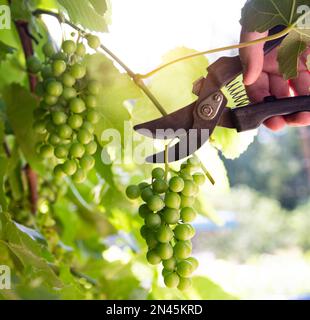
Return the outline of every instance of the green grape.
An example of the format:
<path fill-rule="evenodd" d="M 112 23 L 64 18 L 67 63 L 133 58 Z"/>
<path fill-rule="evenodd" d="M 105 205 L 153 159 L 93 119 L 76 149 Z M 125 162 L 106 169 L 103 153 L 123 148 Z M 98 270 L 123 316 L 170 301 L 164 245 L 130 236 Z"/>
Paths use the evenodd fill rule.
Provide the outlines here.
<path fill-rule="evenodd" d="M 46 128 L 45 121 L 41 121 L 43 120 L 39 121 L 36 121 L 33 126 L 34 131 L 38 134 L 45 134 L 47 132 Z"/>
<path fill-rule="evenodd" d="M 74 174 L 77 170 L 77 165 L 75 161 L 73 160 L 67 160 L 62 166 L 63 171 L 68 175 L 70 176 Z"/>
<path fill-rule="evenodd" d="M 198 260 L 196 258 L 192 257 L 188 257 L 185 261 L 187 261 L 191 263 L 195 271 L 198 267 L 199 265 L 199 264 Z"/>
<path fill-rule="evenodd" d="M 169 288 L 175 288 L 179 285 L 180 279 L 179 281 L 179 276 L 174 272 L 169 274 L 164 277 L 164 281 L 165 285 Z"/>
<path fill-rule="evenodd" d="M 40 71 L 42 66 L 40 61 L 37 57 L 33 56 L 32 56 L 27 59 L 27 67 L 30 72 L 35 74 L 39 72 Z"/>
<path fill-rule="evenodd" d="M 145 221 L 146 226 L 152 229 L 156 229 L 156 228 L 160 227 L 161 223 L 161 219 L 159 215 L 157 214 L 151 213 L 146 216 Z"/>
<path fill-rule="evenodd" d="M 149 186 L 148 188 L 143 189 L 142 193 L 141 191 L 141 196 L 142 200 L 146 202 L 154 195 L 152 190 Z"/>
<path fill-rule="evenodd" d="M 67 120 L 67 116 L 64 112 L 60 111 L 55 111 L 51 113 L 52 117 L 52 120 L 55 125 L 58 125 L 65 124 Z"/>
<path fill-rule="evenodd" d="M 177 271 L 178 275 L 184 278 L 186 278 L 190 277 L 194 270 L 194 268 L 192 264 L 188 261 L 187 260 L 183 260 L 177 263 Z"/>
<path fill-rule="evenodd" d="M 145 239 L 147 244 L 149 248 L 150 249 L 154 249 L 158 244 L 158 242 L 154 234 L 155 233 L 151 231 L 151 232 L 148 233 Z"/>
<path fill-rule="evenodd" d="M 167 243 L 171 241 L 174 235 L 173 231 L 167 226 L 163 225 L 157 230 L 156 234 L 156 238 L 159 242 L 163 243 Z"/>
<path fill-rule="evenodd" d="M 140 234 L 142 237 L 142 238 L 146 239 L 147 236 L 151 231 L 147 226 L 143 225 L 140 229 Z"/>
<path fill-rule="evenodd" d="M 93 137 L 91 133 L 85 129 L 80 129 L 77 136 L 78 141 L 83 144 L 89 144 L 91 141 Z"/>
<path fill-rule="evenodd" d="M 57 129 L 58 134 L 60 138 L 64 139 L 68 139 L 70 138 L 72 134 L 72 130 L 71 127 L 66 124 L 61 124 L 63 125 L 60 125 Z"/>
<path fill-rule="evenodd" d="M 148 214 L 152 214 L 152 211 L 150 211 L 147 205 L 148 204 L 142 204 L 139 208 L 139 216 L 144 219 L 145 219 Z M 140 191 L 142 190 L 139 187 Z"/>
<path fill-rule="evenodd" d="M 192 285 L 192 283 L 191 279 L 187 278 L 185 278 L 179 277 L 179 283 L 177 287 L 180 291 L 185 291 L 189 289 Z"/>
<path fill-rule="evenodd" d="M 63 159 L 67 158 L 68 154 L 68 149 L 63 145 L 61 145 L 56 147 L 54 153 L 56 157 L 60 159 Z"/>
<path fill-rule="evenodd" d="M 171 271 L 164 268 L 162 270 L 162 276 L 164 277 L 171 273 Z"/>
<path fill-rule="evenodd" d="M 154 180 L 152 184 L 153 190 L 156 193 L 161 194 L 166 192 L 168 188 L 168 186 L 165 180 L 161 179 L 157 179 L 155 180 Z"/>
<path fill-rule="evenodd" d="M 165 195 L 165 203 L 167 207 L 174 209 L 179 209 L 181 203 L 181 199 L 179 195 L 178 194 L 173 192 L 170 192 Z"/>
<path fill-rule="evenodd" d="M 184 187 L 184 180 L 181 178 L 177 176 L 171 178 L 169 182 L 169 187 L 172 192 L 176 192 L 177 193 L 182 191 Z"/>
<path fill-rule="evenodd" d="M 62 96 L 65 100 L 69 100 L 75 98 L 76 98 L 77 94 L 76 90 L 74 88 L 70 87 L 65 87 L 63 90 Z"/>
<path fill-rule="evenodd" d="M 87 40 L 88 46 L 93 49 L 97 49 L 100 45 L 100 40 L 97 36 L 89 34 L 89 36 L 88 34 L 86 38 Z"/>
<path fill-rule="evenodd" d="M 88 155 L 84 155 L 80 160 L 80 165 L 82 169 L 86 171 L 90 171 L 95 165 L 95 160 L 92 156 Z"/>
<path fill-rule="evenodd" d="M 193 175 L 193 179 L 196 184 L 201 186 L 202 185 L 205 183 L 205 175 L 201 173 L 196 173 Z"/>
<path fill-rule="evenodd" d="M 86 68 L 83 65 L 79 64 L 75 64 L 71 67 L 70 74 L 76 79 L 81 79 L 85 76 L 86 72 Z"/>
<path fill-rule="evenodd" d="M 93 124 L 89 123 L 91 122 L 85 121 L 84 120 L 82 127 L 82 128 L 87 130 L 88 131 L 92 134 L 94 133 L 94 128 Z"/>
<path fill-rule="evenodd" d="M 191 237 L 191 238 L 194 237 L 196 232 L 194 227 L 192 225 L 188 224 L 188 227 L 190 231 Z"/>
<path fill-rule="evenodd" d="M 92 141 L 86 145 L 85 144 L 85 148 L 86 154 L 92 155 L 96 153 L 97 149 L 97 143 L 94 141 Z"/>
<path fill-rule="evenodd" d="M 160 179 L 164 178 L 165 174 L 165 171 L 161 168 L 157 167 L 159 168 L 154 168 L 152 171 L 152 178 L 156 179 Z"/>
<path fill-rule="evenodd" d="M 57 81 L 52 81 L 47 84 L 47 86 L 46 91 L 49 95 L 59 97 L 63 92 L 63 87 L 61 83 Z"/>
<path fill-rule="evenodd" d="M 171 258 L 173 255 L 173 250 L 172 246 L 168 243 L 159 243 L 156 248 L 156 251 L 158 255 L 159 255 L 162 260 L 166 260 Z"/>
<path fill-rule="evenodd" d="M 200 162 L 196 157 L 192 157 L 188 159 L 187 158 L 187 163 L 189 166 L 198 167 L 199 167 L 201 163 Z"/>
<path fill-rule="evenodd" d="M 186 180 L 184 184 L 184 187 L 182 191 L 182 195 L 189 197 L 193 196 L 194 194 L 195 196 L 196 190 L 195 183 L 192 181 Z"/>
<path fill-rule="evenodd" d="M 38 82 L 35 87 L 35 93 L 36 95 L 41 97 L 44 96 L 45 92 L 45 90 L 43 82 Z"/>
<path fill-rule="evenodd" d="M 140 197 L 140 188 L 138 186 L 134 185 L 129 185 L 131 186 L 128 186 L 126 190 L 126 194 L 129 199 L 136 199 Z"/>
<path fill-rule="evenodd" d="M 97 98 L 93 95 L 89 95 L 84 98 L 85 103 L 88 108 L 95 108 L 97 105 Z"/>
<path fill-rule="evenodd" d="M 76 114 L 72 114 L 69 118 L 68 120 L 68 124 L 72 129 L 76 129 L 80 128 L 83 124 L 83 120 L 82 116 Z"/>
<path fill-rule="evenodd" d="M 60 179 L 64 177 L 65 175 L 62 169 L 62 165 L 60 164 L 56 166 L 55 167 L 53 171 L 53 173 L 55 177 L 56 178 Z"/>
<path fill-rule="evenodd" d="M 138 185 L 141 191 L 150 186 L 149 185 L 147 182 L 143 182 Z"/>
<path fill-rule="evenodd" d="M 63 74 L 66 69 L 66 65 L 65 61 L 61 60 L 55 60 L 52 65 L 53 76 L 58 77 Z"/>
<path fill-rule="evenodd" d="M 76 158 L 80 158 L 84 155 L 85 151 L 85 149 L 83 145 L 79 143 L 73 143 L 70 148 L 70 149 L 69 153 L 71 157 Z"/>
<path fill-rule="evenodd" d="M 151 211 L 155 212 L 159 211 L 163 209 L 165 204 L 164 205 L 164 201 L 157 195 L 153 195 L 147 200 L 147 204 L 148 206 Z"/>
<path fill-rule="evenodd" d="M 70 100 L 69 105 L 70 110 L 75 113 L 82 113 L 86 108 L 85 104 L 83 100 L 79 98 L 74 98 Z"/>
<path fill-rule="evenodd" d="M 87 113 L 86 119 L 92 124 L 96 124 L 99 120 L 99 113 L 97 111 L 93 110 L 89 110 Z"/>
<path fill-rule="evenodd" d="M 52 158 L 53 156 L 54 149 L 53 146 L 49 145 L 43 145 L 42 147 L 41 145 L 40 152 L 40 156 L 44 158 Z"/>
<path fill-rule="evenodd" d="M 162 262 L 164 268 L 169 271 L 174 271 L 176 267 L 177 263 L 176 259 L 172 257 L 172 258 L 165 260 Z"/>
<path fill-rule="evenodd" d="M 54 146 L 58 145 L 61 141 L 61 140 L 58 135 L 57 135 L 53 133 L 51 134 L 50 135 L 48 140 L 50 144 Z"/>
<path fill-rule="evenodd" d="M 53 78 L 51 77 L 53 77 L 53 73 L 51 65 L 45 65 L 47 66 L 43 66 L 41 71 L 41 75 L 43 79 Z"/>
<path fill-rule="evenodd" d="M 99 94 L 100 90 L 100 83 L 97 81 L 93 80 L 88 83 L 87 88 L 88 92 L 92 95 L 96 95 L 95 96 Z"/>
<path fill-rule="evenodd" d="M 67 72 L 65 72 L 62 76 L 62 81 L 63 85 L 67 87 L 71 87 L 75 84 L 76 80 L 72 75 L 71 77 L 71 74 Z"/>
<path fill-rule="evenodd" d="M 63 51 L 67 54 L 72 54 L 74 53 L 76 49 L 76 45 L 74 41 L 71 40 L 67 40 L 62 43 L 62 47 Z"/>
<path fill-rule="evenodd" d="M 181 218 L 184 223 L 188 223 L 194 221 L 197 215 L 196 211 L 191 207 L 183 207 L 181 211 Z"/>
<path fill-rule="evenodd" d="M 157 253 L 155 249 L 152 249 L 148 251 L 146 256 L 147 258 L 147 260 L 150 264 L 155 265 L 159 264 L 161 262 L 161 258 L 160 257 Z"/>
<path fill-rule="evenodd" d="M 191 229 L 189 224 L 178 224 L 174 230 L 174 232 L 176 239 L 185 241 L 191 239 L 193 235 L 192 233 L 192 229 Z"/>
<path fill-rule="evenodd" d="M 77 183 L 83 183 L 86 179 L 86 175 L 83 169 L 79 168 L 77 170 L 72 176 L 73 181 Z"/>
<path fill-rule="evenodd" d="M 56 51 L 55 50 L 52 42 L 48 42 L 44 44 L 42 48 L 43 53 L 46 57 L 50 58 L 54 55 Z"/>
<path fill-rule="evenodd" d="M 58 99 L 58 97 L 53 96 L 49 95 L 45 95 L 44 97 L 44 101 L 47 105 L 51 106 L 57 103 Z"/>
<path fill-rule="evenodd" d="M 180 207 L 182 208 L 186 207 L 190 207 L 193 206 L 194 202 L 195 202 L 195 198 L 193 197 L 187 197 L 183 195 L 181 195 L 181 203 Z"/>
<path fill-rule="evenodd" d="M 76 47 L 76 53 L 75 51 L 76 55 L 77 55 L 81 57 L 83 57 L 84 56 L 86 52 L 86 48 L 85 47 L 82 43 L 78 43 Z"/>
<path fill-rule="evenodd" d="M 188 173 L 188 172 L 181 170 L 181 172 L 179 174 L 180 177 L 185 181 L 189 180 L 190 181 L 193 179 L 191 175 L 191 174 Z"/>
<path fill-rule="evenodd" d="M 178 222 L 180 218 L 180 214 L 178 210 L 176 209 L 168 208 L 166 207 L 163 211 L 163 219 L 165 223 L 170 224 L 174 224 L 178 223 Z"/>
<path fill-rule="evenodd" d="M 185 241 L 178 241 L 175 245 L 173 249 L 174 253 L 174 257 L 178 259 L 187 259 L 191 254 L 192 249 L 191 248 Z"/>

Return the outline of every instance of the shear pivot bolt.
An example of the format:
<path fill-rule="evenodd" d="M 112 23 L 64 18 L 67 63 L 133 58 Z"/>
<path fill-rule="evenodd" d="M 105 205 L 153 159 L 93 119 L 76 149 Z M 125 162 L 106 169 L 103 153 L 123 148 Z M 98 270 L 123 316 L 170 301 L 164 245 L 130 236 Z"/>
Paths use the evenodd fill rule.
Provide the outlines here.
<path fill-rule="evenodd" d="M 203 109 L 201 110 L 204 115 L 208 117 L 210 117 L 212 115 L 213 111 L 213 109 L 211 105 L 205 105 L 201 108 Z"/>
<path fill-rule="evenodd" d="M 213 101 L 220 102 L 221 100 L 221 95 L 219 94 L 215 94 L 213 98 L 215 100 Z"/>

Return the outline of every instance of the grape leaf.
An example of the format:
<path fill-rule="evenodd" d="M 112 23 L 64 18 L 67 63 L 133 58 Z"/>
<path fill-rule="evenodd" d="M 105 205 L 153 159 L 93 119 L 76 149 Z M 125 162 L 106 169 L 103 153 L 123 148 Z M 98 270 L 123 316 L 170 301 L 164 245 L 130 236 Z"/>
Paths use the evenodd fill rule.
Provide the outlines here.
<path fill-rule="evenodd" d="M 16 49 L 8 45 L 1 41 L 0 42 L 0 64 L 1 62 L 1 61 L 6 59 L 7 55 L 8 54 L 12 54 Z"/>
<path fill-rule="evenodd" d="M 297 0 L 293 1 L 289 0 L 248 0 L 242 10 L 241 25 L 248 31 L 264 32 L 278 25 L 292 26 L 302 14 L 298 9 L 301 6 L 305 5 L 305 0 Z M 297 24 L 282 43 L 278 53 L 278 59 L 281 72 L 286 80 L 298 77 L 298 60 L 300 56 L 307 48 L 310 43 L 310 28 L 305 24 L 301 25 Z"/>
<path fill-rule="evenodd" d="M 107 10 L 107 4 L 105 0 L 90 0 L 90 2 L 96 11 L 96 12 L 102 16 L 104 15 Z"/>
<path fill-rule="evenodd" d="M 89 1 L 83 0 L 74 0 L 76 1 L 68 0 L 58 0 L 58 2 L 67 12 L 70 19 L 73 23 L 81 25 L 83 27 L 92 31 L 105 32 L 107 31 L 107 24 L 103 16 L 97 11 L 98 6 L 97 4 L 96 11 Z"/>

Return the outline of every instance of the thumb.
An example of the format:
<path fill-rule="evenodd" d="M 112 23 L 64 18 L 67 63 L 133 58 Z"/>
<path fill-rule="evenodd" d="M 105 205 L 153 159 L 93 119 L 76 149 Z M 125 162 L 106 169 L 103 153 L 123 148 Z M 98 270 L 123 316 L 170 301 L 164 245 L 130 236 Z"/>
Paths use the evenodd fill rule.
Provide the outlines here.
<path fill-rule="evenodd" d="M 251 85 L 256 82 L 261 73 L 263 69 L 264 63 L 264 42 L 259 44 L 254 45 L 244 48 L 240 49 L 240 55 L 241 61 L 243 65 L 244 70 L 243 74 L 244 80 L 244 84 L 247 86 Z M 268 32 L 264 33 L 252 32 L 246 32 L 242 29 L 241 36 L 241 42 L 245 42 L 252 41 L 262 38 L 268 35 Z"/>

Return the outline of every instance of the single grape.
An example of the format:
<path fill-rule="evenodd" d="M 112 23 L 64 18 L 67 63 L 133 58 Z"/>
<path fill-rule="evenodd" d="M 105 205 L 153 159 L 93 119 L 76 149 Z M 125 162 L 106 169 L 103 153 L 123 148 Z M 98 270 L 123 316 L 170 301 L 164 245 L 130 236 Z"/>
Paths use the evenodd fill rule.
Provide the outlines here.
<path fill-rule="evenodd" d="M 201 163 L 200 163 L 199 159 L 195 158 L 197 157 L 192 157 L 188 159 L 187 158 L 187 163 L 189 166 L 198 167 L 199 167 Z"/>
<path fill-rule="evenodd" d="M 83 65 L 79 64 L 75 64 L 71 67 L 70 74 L 76 79 L 81 79 L 85 76 L 86 72 L 86 68 Z"/>
<path fill-rule="evenodd" d="M 175 270 L 177 263 L 176 259 L 172 257 L 172 258 L 165 260 L 162 262 L 163 266 L 166 270 L 173 271 Z"/>
<path fill-rule="evenodd" d="M 92 141 L 86 145 L 85 144 L 85 148 L 86 154 L 92 155 L 96 153 L 97 149 L 97 143 L 94 141 Z"/>
<path fill-rule="evenodd" d="M 146 216 L 145 221 L 146 226 L 152 229 L 157 229 L 161 224 L 161 219 L 159 215 L 157 214 L 151 213 Z"/>
<path fill-rule="evenodd" d="M 50 144 L 54 146 L 58 145 L 61 141 L 61 140 L 58 135 L 57 135 L 53 133 L 51 134 L 50 135 L 48 140 Z"/>
<path fill-rule="evenodd" d="M 89 123 L 91 122 L 85 121 L 84 120 L 82 127 L 82 128 L 87 130 L 88 131 L 92 134 L 94 133 L 94 128 L 93 124 Z"/>
<path fill-rule="evenodd" d="M 68 139 L 70 138 L 72 134 L 72 130 L 71 127 L 66 124 L 61 124 L 63 125 L 60 125 L 57 129 L 58 134 L 60 138 L 64 139 Z"/>
<path fill-rule="evenodd" d="M 63 159 L 67 158 L 68 154 L 68 149 L 63 145 L 61 145 L 56 147 L 54 153 L 56 157 L 60 159 Z"/>
<path fill-rule="evenodd" d="M 100 40 L 97 36 L 89 34 L 89 36 L 88 34 L 86 38 L 87 40 L 88 46 L 93 49 L 97 49 L 100 45 Z"/>
<path fill-rule="evenodd" d="M 76 55 L 77 55 L 81 57 L 83 57 L 84 56 L 86 52 L 86 48 L 85 47 L 82 43 L 78 43 L 76 47 L 76 53 L 75 51 Z"/>
<path fill-rule="evenodd" d="M 96 124 L 99 120 L 100 117 L 98 112 L 94 110 L 89 110 L 87 113 L 86 119 L 92 124 Z"/>
<path fill-rule="evenodd" d="M 129 185 L 131 186 L 128 186 L 126 190 L 126 194 L 129 199 L 136 199 L 140 197 L 140 188 L 138 186 L 134 185 Z"/>
<path fill-rule="evenodd" d="M 192 237 L 192 231 L 189 224 L 178 224 L 174 230 L 174 232 L 176 239 L 185 241 L 191 239 Z"/>
<path fill-rule="evenodd" d="M 52 158 L 53 156 L 54 148 L 50 145 L 43 145 L 42 147 L 41 145 L 40 152 L 40 156 L 44 158 Z"/>
<path fill-rule="evenodd" d="M 69 118 L 68 121 L 68 125 L 73 129 L 77 129 L 81 127 L 83 123 L 83 119 L 82 116 L 76 114 L 72 114 Z"/>
<path fill-rule="evenodd" d="M 148 204 L 142 204 L 139 208 L 139 214 L 141 218 L 145 219 L 148 214 L 152 214 L 152 211 L 150 211 L 147 205 Z M 139 187 L 140 191 L 142 190 Z"/>
<path fill-rule="evenodd" d="M 62 47 L 63 51 L 67 54 L 72 54 L 74 53 L 76 49 L 76 45 L 74 41 L 71 40 L 67 40 L 62 43 Z"/>
<path fill-rule="evenodd" d="M 156 248 L 156 251 L 158 255 L 159 255 L 162 260 L 166 260 L 171 258 L 173 255 L 173 250 L 172 246 L 168 243 L 159 243 Z"/>
<path fill-rule="evenodd" d="M 155 249 L 153 249 L 148 251 L 146 256 L 147 258 L 147 260 L 150 264 L 155 265 L 159 264 L 161 262 L 161 258 L 160 257 L 157 253 Z"/>
<path fill-rule="evenodd" d="M 205 175 L 201 173 L 196 173 L 193 175 L 193 179 L 196 184 L 201 186 L 202 185 L 204 184 L 206 179 L 205 180 Z"/>
<path fill-rule="evenodd" d="M 189 289 L 192 285 L 192 280 L 188 278 L 179 277 L 179 283 L 177 287 L 180 291 L 185 291 Z"/>
<path fill-rule="evenodd" d="M 67 160 L 62 166 L 63 171 L 68 175 L 70 176 L 74 174 L 77 170 L 77 165 L 75 161 L 73 160 Z"/>
<path fill-rule="evenodd" d="M 185 261 L 187 261 L 191 263 L 195 271 L 198 267 L 199 265 L 199 264 L 198 260 L 196 258 L 192 257 L 188 257 Z"/>
<path fill-rule="evenodd" d="M 164 178 L 165 174 L 165 171 L 161 168 L 157 167 L 159 168 L 154 168 L 152 171 L 152 177 L 155 179 L 160 179 Z"/>
<path fill-rule="evenodd" d="M 65 72 L 62 76 L 62 81 L 63 85 L 67 87 L 71 87 L 75 84 L 76 80 L 72 75 L 71 77 L 71 74 L 67 72 Z"/>
<path fill-rule="evenodd" d="M 157 179 L 155 180 L 154 180 L 152 184 L 153 190 L 156 193 L 160 194 L 164 193 L 168 190 L 168 186 L 165 180 L 161 179 Z"/>
<path fill-rule="evenodd" d="M 83 100 L 79 98 L 74 98 L 70 100 L 69 105 L 70 110 L 75 113 L 82 113 L 86 108 L 85 104 Z"/>
<path fill-rule="evenodd" d="M 80 158 L 84 155 L 85 151 L 85 149 L 83 145 L 79 143 L 73 143 L 70 148 L 70 149 L 69 153 L 72 158 Z"/>
<path fill-rule="evenodd" d="M 84 98 L 85 103 L 88 108 L 95 108 L 97 105 L 97 98 L 93 95 L 89 95 Z"/>
<path fill-rule="evenodd" d="M 179 276 L 186 278 L 190 277 L 194 270 L 194 266 L 188 261 L 187 260 L 183 260 L 177 263 L 177 272 Z"/>
<path fill-rule="evenodd" d="M 179 195 L 178 194 L 173 192 L 170 192 L 165 195 L 165 203 L 167 207 L 174 209 L 179 209 L 181 203 L 181 199 Z"/>
<path fill-rule="evenodd" d="M 180 215 L 179 210 L 166 207 L 163 211 L 163 219 L 165 223 L 170 224 L 174 224 L 178 223 L 179 219 L 180 219 Z"/>
<path fill-rule="evenodd" d="M 162 276 L 164 277 L 171 273 L 171 271 L 164 268 L 162 270 Z"/>
<path fill-rule="evenodd" d="M 147 226 L 143 225 L 140 229 L 140 234 L 142 237 L 142 238 L 146 239 L 147 236 L 151 231 Z"/>
<path fill-rule="evenodd" d="M 80 165 L 82 169 L 86 171 L 90 171 L 95 165 L 95 160 L 92 156 L 88 155 L 84 155 L 80 160 Z"/>
<path fill-rule="evenodd" d="M 66 123 L 67 119 L 67 115 L 64 112 L 60 111 L 55 111 L 51 113 L 52 117 L 52 120 L 55 125 L 60 125 Z"/>
<path fill-rule="evenodd" d="M 178 259 L 186 259 L 189 257 L 190 257 L 192 249 L 191 248 L 186 242 L 182 241 L 178 241 L 175 245 L 173 249 L 174 253 L 174 257 Z"/>
<path fill-rule="evenodd" d="M 44 44 L 42 48 L 43 53 L 46 57 L 50 58 L 54 55 L 56 51 L 54 47 L 52 42 L 48 42 Z"/>
<path fill-rule="evenodd" d="M 190 180 L 189 181 L 193 180 L 192 176 L 188 172 L 181 170 L 181 173 L 180 171 L 179 175 L 184 181 Z"/>
<path fill-rule="evenodd" d="M 146 188 L 150 186 L 149 185 L 147 182 L 143 182 L 138 185 L 141 191 Z"/>
<path fill-rule="evenodd" d="M 174 235 L 173 231 L 167 226 L 163 225 L 157 230 L 156 234 L 156 238 L 159 242 L 163 243 L 167 243 L 171 241 Z"/>
<path fill-rule="evenodd" d="M 141 196 L 142 200 L 146 202 L 154 195 L 152 190 L 149 186 L 148 188 L 143 189 L 141 193 Z"/>
<path fill-rule="evenodd" d="M 184 223 L 188 223 L 194 221 L 197 215 L 196 211 L 191 207 L 183 207 L 181 211 L 181 218 Z"/>
<path fill-rule="evenodd" d="M 169 274 L 164 277 L 164 281 L 165 285 L 169 288 L 176 288 L 179 284 L 179 276 L 174 272 Z"/>
<path fill-rule="evenodd" d="M 42 66 L 40 61 L 37 57 L 33 56 L 32 56 L 27 59 L 27 67 L 30 72 L 35 74 L 39 72 L 40 71 Z"/>
<path fill-rule="evenodd" d="M 75 98 L 76 98 L 77 94 L 76 90 L 74 88 L 70 87 L 65 87 L 63 90 L 62 96 L 65 100 L 69 100 Z"/>
<path fill-rule="evenodd" d="M 67 60 L 67 56 L 64 52 L 60 51 L 61 52 L 56 52 L 52 57 L 53 60 L 61 60 L 65 61 Z"/>
<path fill-rule="evenodd" d="M 33 126 L 34 131 L 38 134 L 45 134 L 47 130 L 46 129 L 45 121 L 41 120 L 42 121 L 36 121 Z"/>
<path fill-rule="evenodd" d="M 65 61 L 61 60 L 55 60 L 52 65 L 52 68 L 53 74 L 56 78 L 57 77 L 63 74 L 66 69 L 66 65 Z"/>
<path fill-rule="evenodd" d="M 155 233 L 151 231 L 151 232 L 148 233 L 145 239 L 147 244 L 149 248 L 150 249 L 154 249 L 158 244 L 158 242 L 154 234 Z"/>
<path fill-rule="evenodd" d="M 49 95 L 59 97 L 63 92 L 63 87 L 61 83 L 57 81 L 52 81 L 47 84 L 47 86 L 46 91 Z"/>
<path fill-rule="evenodd" d="M 176 192 L 177 193 L 182 191 L 184 187 L 184 180 L 181 178 L 177 176 L 173 177 L 172 177 L 169 182 L 169 187 L 172 192 Z"/>
<path fill-rule="evenodd" d="M 151 211 L 155 212 L 159 211 L 163 209 L 165 204 L 164 205 L 164 201 L 157 195 L 153 195 L 147 200 L 147 204 L 148 206 Z"/>
<path fill-rule="evenodd" d="M 49 95 L 45 95 L 44 97 L 44 101 L 47 105 L 51 106 L 56 104 L 58 100 L 58 97 L 53 96 Z"/>
<path fill-rule="evenodd" d="M 181 208 L 188 207 L 194 206 L 193 205 L 195 201 L 195 198 L 193 197 L 187 197 L 183 195 L 181 195 Z"/>
<path fill-rule="evenodd" d="M 54 173 L 55 178 L 60 179 L 64 177 L 65 175 L 65 174 L 62 169 L 62 165 L 60 164 L 56 166 L 55 167 L 53 171 L 53 175 Z"/>
<path fill-rule="evenodd" d="M 83 144 L 87 144 L 90 143 L 93 137 L 91 133 L 85 129 L 80 129 L 77 136 L 78 141 Z"/>
<path fill-rule="evenodd" d="M 184 184 L 184 187 L 182 191 L 182 195 L 189 197 L 195 195 L 196 191 L 195 183 L 193 182 L 194 181 L 186 180 Z"/>
<path fill-rule="evenodd" d="M 73 181 L 77 183 L 83 183 L 86 179 L 86 175 L 83 169 L 79 168 L 72 176 Z"/>
<path fill-rule="evenodd" d="M 97 81 L 93 80 L 88 83 L 87 88 L 88 92 L 92 95 L 98 95 L 100 91 L 100 83 Z"/>

